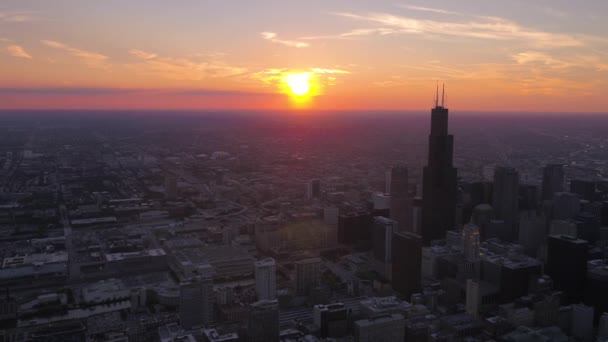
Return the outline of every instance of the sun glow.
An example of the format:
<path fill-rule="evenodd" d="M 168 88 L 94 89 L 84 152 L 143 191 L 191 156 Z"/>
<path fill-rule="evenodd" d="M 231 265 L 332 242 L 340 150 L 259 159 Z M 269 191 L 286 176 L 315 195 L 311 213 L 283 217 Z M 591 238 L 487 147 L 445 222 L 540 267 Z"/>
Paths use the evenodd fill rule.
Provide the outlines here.
<path fill-rule="evenodd" d="M 310 95 L 311 90 L 312 86 L 311 81 L 312 77 L 312 73 L 307 72 L 303 73 L 297 73 L 289 74 L 284 76 L 284 82 L 287 87 L 289 92 L 293 95 L 299 97 L 304 97 Z"/>

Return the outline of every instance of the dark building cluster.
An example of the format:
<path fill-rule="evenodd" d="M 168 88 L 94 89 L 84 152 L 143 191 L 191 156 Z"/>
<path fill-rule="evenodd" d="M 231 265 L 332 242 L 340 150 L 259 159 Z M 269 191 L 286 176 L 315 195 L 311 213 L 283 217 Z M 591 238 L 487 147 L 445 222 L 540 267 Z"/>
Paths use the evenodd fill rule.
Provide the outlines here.
<path fill-rule="evenodd" d="M 424 117 L 423 134 L 401 139 L 403 127 L 380 129 L 381 118 L 354 119 L 348 124 L 327 119 L 306 125 L 300 117 L 279 126 L 272 118 L 262 122 L 244 115 L 235 123 L 225 118 L 174 117 L 170 120 L 151 114 L 104 118 L 105 113 L 78 118 L 60 115 L 0 121 L 0 183 L 0 341 L 183 342 L 271 341 L 290 342 L 339 341 L 364 342 L 541 341 L 608 341 L 608 193 L 605 137 L 541 129 L 542 139 L 552 139 L 560 151 L 510 150 L 492 139 L 505 135 L 501 124 L 490 134 L 473 126 L 457 143 L 448 126 L 448 111 L 438 91 L 430 122 Z M 512 146 L 544 146 L 542 141 L 512 132 Z"/>

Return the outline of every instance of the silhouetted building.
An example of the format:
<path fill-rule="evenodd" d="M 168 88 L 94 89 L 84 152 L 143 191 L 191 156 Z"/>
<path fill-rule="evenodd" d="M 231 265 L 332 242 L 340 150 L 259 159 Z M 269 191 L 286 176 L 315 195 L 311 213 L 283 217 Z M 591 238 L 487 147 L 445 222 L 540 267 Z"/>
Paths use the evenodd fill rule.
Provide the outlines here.
<path fill-rule="evenodd" d="M 391 270 L 392 244 L 393 234 L 398 231 L 398 226 L 397 222 L 387 218 L 379 216 L 374 218 L 373 233 L 372 231 L 373 243 L 374 269 L 380 274 L 389 279 L 391 278 Z"/>
<path fill-rule="evenodd" d="M 587 274 L 587 263 L 588 245 L 587 241 L 574 237 L 563 235 L 553 235 L 548 237 L 547 244 L 547 259 L 546 272 L 553 280 L 556 289 L 564 292 L 564 298 L 567 304 L 581 300 L 584 292 L 585 281 Z"/>
<path fill-rule="evenodd" d="M 296 292 L 300 295 L 308 295 L 310 290 L 318 285 L 320 281 L 320 274 L 321 258 L 314 258 L 302 260 L 295 262 L 296 280 Z"/>
<path fill-rule="evenodd" d="M 401 231 L 408 231 L 413 232 L 413 219 L 412 215 L 413 205 L 413 197 L 409 194 L 408 175 L 408 169 L 402 165 L 394 166 L 391 171 L 390 196 L 390 218 L 398 223 L 398 229 Z"/>
<path fill-rule="evenodd" d="M 269 300 L 267 301 L 259 301 L 250 305 L 250 309 L 247 330 L 247 341 L 252 342 L 277 342 L 279 339 L 279 309 L 277 300 Z"/>
<path fill-rule="evenodd" d="M 267 258 L 262 260 L 256 261 L 254 265 L 255 271 L 256 292 L 258 300 L 269 300 L 276 299 L 276 273 L 275 260 L 271 258 Z"/>
<path fill-rule="evenodd" d="M 578 195 L 573 193 L 565 192 L 559 192 L 554 194 L 553 203 L 553 219 L 560 220 L 569 220 L 574 218 L 580 211 L 580 200 Z"/>
<path fill-rule="evenodd" d="M 403 341 L 405 333 L 405 320 L 403 315 L 399 314 L 391 314 L 372 317 L 373 318 L 359 320 L 354 323 L 354 342 L 386 342 Z"/>
<path fill-rule="evenodd" d="M 488 238 L 486 233 L 487 233 L 488 226 L 494 218 L 494 211 L 490 204 L 479 204 L 474 207 L 471 218 L 471 223 L 472 223 L 479 227 L 481 239 L 484 240 Z"/>
<path fill-rule="evenodd" d="M 214 295 L 213 290 L 213 278 L 210 276 L 201 276 L 180 284 L 179 303 L 179 314 L 181 326 L 185 329 L 191 329 L 195 327 L 203 327 L 207 326 L 213 322 L 214 305 L 213 302 Z"/>
<path fill-rule="evenodd" d="M 371 215 L 367 213 L 352 213 L 350 214 L 339 215 L 338 220 L 338 242 L 342 244 L 355 244 L 359 243 L 365 247 L 371 247 L 371 228 L 373 219 Z"/>
<path fill-rule="evenodd" d="M 453 135 L 448 134 L 448 109 L 444 107 L 444 102 L 439 107 L 439 95 L 437 91 L 436 105 L 431 114 L 431 131 L 429 136 L 428 155 L 428 163 L 423 170 L 423 197 L 421 234 L 424 245 L 429 245 L 432 240 L 441 239 L 445 236 L 446 231 L 453 228 L 455 223 L 457 192 L 457 171 L 453 164 Z"/>
<path fill-rule="evenodd" d="M 410 298 L 411 295 L 420 289 L 422 253 L 422 238 L 416 234 L 408 232 L 398 232 L 393 235 L 392 242 L 392 287 L 406 298 Z"/>
<path fill-rule="evenodd" d="M 593 260 L 588 262 L 587 278 L 586 280 L 584 296 L 584 301 L 586 304 L 594 307 L 596 320 L 599 320 L 601 314 L 608 311 L 608 264 L 603 260 Z"/>
<path fill-rule="evenodd" d="M 509 167 L 497 166 L 494 173 L 493 198 L 492 205 L 494 212 L 496 218 L 504 221 L 508 233 L 507 240 L 512 241 L 517 238 L 518 210 L 519 184 L 519 173 L 513 168 Z"/>
<path fill-rule="evenodd" d="M 474 262 L 479 260 L 480 252 L 480 233 L 479 228 L 475 225 L 471 223 L 465 225 L 462 232 L 463 252 L 464 256 L 467 261 Z"/>
<path fill-rule="evenodd" d="M 592 202 L 595 198 L 596 184 L 594 181 L 584 180 L 578 180 L 574 179 L 570 181 L 570 192 L 579 195 L 581 199 L 584 199 Z"/>
<path fill-rule="evenodd" d="M 315 326 L 319 331 L 319 335 L 323 338 L 331 337 L 332 338 L 338 338 L 347 335 L 348 331 L 348 309 L 343 303 L 335 303 L 334 304 L 322 305 L 315 305 L 313 309 L 313 322 Z"/>
<path fill-rule="evenodd" d="M 562 164 L 547 164 L 543 169 L 542 192 L 542 200 L 549 200 L 553 199 L 553 195 L 557 192 L 562 192 L 564 189 L 564 172 Z"/>
<path fill-rule="evenodd" d="M 539 200 L 538 187 L 534 185 L 526 184 L 522 184 L 519 188 L 519 210 L 536 210 L 539 206 Z"/>

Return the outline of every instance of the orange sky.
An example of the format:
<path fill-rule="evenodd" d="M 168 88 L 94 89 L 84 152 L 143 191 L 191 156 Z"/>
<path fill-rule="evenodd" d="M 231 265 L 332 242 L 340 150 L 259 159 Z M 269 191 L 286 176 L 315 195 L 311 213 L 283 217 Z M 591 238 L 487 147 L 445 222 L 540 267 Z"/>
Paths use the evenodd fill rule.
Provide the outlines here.
<path fill-rule="evenodd" d="M 579 3 L 562 0 L 533 2 L 481 0 L 408 2 L 372 1 L 349 2 L 312 0 L 306 4 L 271 0 L 258 3 L 184 0 L 179 6 L 158 0 L 134 3 L 115 0 L 92 2 L 25 0 L 7 0 L 0 9 L 0 109 L 285 109 L 294 107 L 283 85 L 285 75 L 298 72 L 310 72 L 315 91 L 306 108 L 323 110 L 378 109 L 417 110 L 431 108 L 436 80 L 445 81 L 448 94 L 447 106 L 454 110 L 547 111 L 604 111 L 608 106 L 608 36 L 603 19 L 608 12 L 607 1 L 591 0 Z"/>

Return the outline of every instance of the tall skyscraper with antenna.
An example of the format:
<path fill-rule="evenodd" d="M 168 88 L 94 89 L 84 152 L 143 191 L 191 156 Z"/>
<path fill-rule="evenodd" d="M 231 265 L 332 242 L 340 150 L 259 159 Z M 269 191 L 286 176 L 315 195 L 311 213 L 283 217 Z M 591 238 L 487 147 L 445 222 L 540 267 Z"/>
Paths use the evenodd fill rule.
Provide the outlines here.
<path fill-rule="evenodd" d="M 446 230 L 454 228 L 455 221 L 457 190 L 457 170 L 453 166 L 453 135 L 448 134 L 448 110 L 445 106 L 445 86 L 442 91 L 441 106 L 439 102 L 438 85 L 435 100 L 435 106 L 432 110 L 431 117 L 431 131 L 429 136 L 428 163 L 423 170 L 423 195 L 421 236 L 424 244 L 428 245 L 433 240 L 444 238 Z"/>

